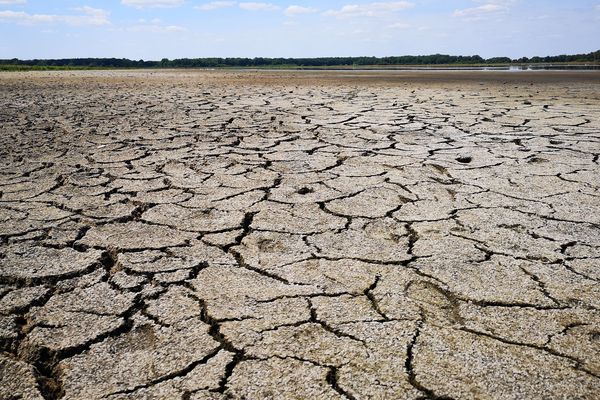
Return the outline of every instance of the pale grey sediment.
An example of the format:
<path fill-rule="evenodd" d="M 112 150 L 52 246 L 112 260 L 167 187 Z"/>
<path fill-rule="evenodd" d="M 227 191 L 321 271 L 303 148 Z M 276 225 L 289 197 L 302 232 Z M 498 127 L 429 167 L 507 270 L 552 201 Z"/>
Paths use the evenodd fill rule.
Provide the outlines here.
<path fill-rule="evenodd" d="M 595 399 L 600 391 L 600 85 L 599 73 L 441 73 L 178 71 L 0 73 L 0 398 L 49 399 L 261 399 L 265 398 L 432 399 Z"/>

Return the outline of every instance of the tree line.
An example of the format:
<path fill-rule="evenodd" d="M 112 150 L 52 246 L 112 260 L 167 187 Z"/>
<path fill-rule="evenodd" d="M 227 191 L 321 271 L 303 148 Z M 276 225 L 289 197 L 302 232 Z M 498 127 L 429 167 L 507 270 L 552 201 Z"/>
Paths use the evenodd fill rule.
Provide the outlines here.
<path fill-rule="evenodd" d="M 99 68 L 212 68 L 235 67 L 243 68 L 286 67 L 298 68 L 307 67 L 364 66 L 417 65 L 488 65 L 517 63 L 522 64 L 551 63 L 580 62 L 600 62 L 600 50 L 586 54 L 564 55 L 511 59 L 507 57 L 496 57 L 485 59 L 478 55 L 468 56 L 456 56 L 440 54 L 412 56 L 368 57 L 329 57 L 307 58 L 186 58 L 170 60 L 166 58 L 158 61 L 133 60 L 122 58 L 84 58 L 23 60 L 17 59 L 0 59 L 0 65 L 36 67 Z"/>

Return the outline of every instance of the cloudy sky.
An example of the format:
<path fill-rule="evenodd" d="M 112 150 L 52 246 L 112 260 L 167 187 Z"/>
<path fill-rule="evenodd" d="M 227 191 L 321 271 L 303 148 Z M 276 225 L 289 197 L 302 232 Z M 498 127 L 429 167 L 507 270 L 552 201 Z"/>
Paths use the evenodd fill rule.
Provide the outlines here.
<path fill-rule="evenodd" d="M 600 49 L 600 0 L 419 0 L 370 2 L 361 0 L 305 1 L 298 0 L 262 2 L 230 1 L 170 0 L 0 0 L 0 58 L 14 58 L 121 57 L 144 60 L 189 57 L 296 57 L 427 54 L 436 53 L 511 57 L 588 52 Z"/>

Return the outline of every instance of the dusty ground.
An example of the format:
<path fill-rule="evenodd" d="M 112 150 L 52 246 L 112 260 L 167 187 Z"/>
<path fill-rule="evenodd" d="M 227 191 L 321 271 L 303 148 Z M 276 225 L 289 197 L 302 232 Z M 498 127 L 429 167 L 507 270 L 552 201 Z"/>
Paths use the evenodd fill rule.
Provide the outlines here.
<path fill-rule="evenodd" d="M 394 399 L 597 399 L 600 391 L 600 81 L 599 73 L 484 73 L 150 72 L 0 73 L 0 398 L 135 399 L 305 398 Z"/>

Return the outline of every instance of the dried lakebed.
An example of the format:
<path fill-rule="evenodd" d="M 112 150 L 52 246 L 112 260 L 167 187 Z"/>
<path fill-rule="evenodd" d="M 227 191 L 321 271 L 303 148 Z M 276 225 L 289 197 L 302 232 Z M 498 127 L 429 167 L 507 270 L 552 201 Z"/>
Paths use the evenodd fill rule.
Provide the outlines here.
<path fill-rule="evenodd" d="M 596 73 L 420 73 L 140 71 L 0 73 L 0 398 L 47 399 L 261 399 L 266 398 L 429 399 L 594 399 L 600 392 L 600 75 Z"/>

